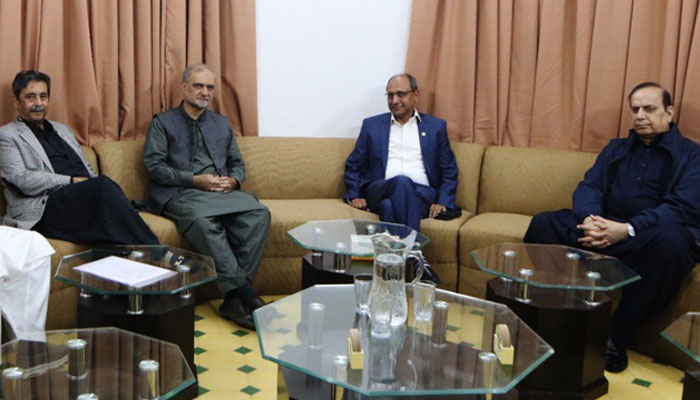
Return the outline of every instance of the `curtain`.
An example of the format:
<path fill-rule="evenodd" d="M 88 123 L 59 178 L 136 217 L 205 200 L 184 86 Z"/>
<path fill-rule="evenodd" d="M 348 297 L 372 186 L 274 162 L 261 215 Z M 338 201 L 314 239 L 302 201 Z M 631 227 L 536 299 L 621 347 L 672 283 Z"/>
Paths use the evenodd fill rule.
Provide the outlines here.
<path fill-rule="evenodd" d="M 0 0 L 0 123 L 6 123 L 17 116 L 11 90 L 11 82 L 17 72 L 24 69 L 37 69 L 50 75 L 52 82 L 49 118 L 71 126 L 81 144 L 91 145 L 99 142 L 144 137 L 153 114 L 178 105 L 181 99 L 180 85 L 182 72 L 188 64 L 206 62 L 217 74 L 217 88 L 210 108 L 228 117 L 237 135 L 257 135 L 256 51 L 255 46 L 255 0 Z"/>
<path fill-rule="evenodd" d="M 668 89 L 674 98 L 676 113 L 674 119 L 685 136 L 700 140 L 700 32 L 698 0 L 413 0 L 406 70 L 417 77 L 420 90 L 419 109 L 447 120 L 451 139 L 488 144 L 598 151 L 612 138 L 626 137 L 631 126 L 627 96 L 633 87 L 644 81 L 655 81 Z"/>

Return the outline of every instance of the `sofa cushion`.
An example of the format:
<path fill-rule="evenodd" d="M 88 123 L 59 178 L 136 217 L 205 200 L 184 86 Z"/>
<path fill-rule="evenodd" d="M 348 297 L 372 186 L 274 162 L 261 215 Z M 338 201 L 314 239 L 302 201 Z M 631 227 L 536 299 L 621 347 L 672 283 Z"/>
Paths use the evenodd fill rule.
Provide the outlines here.
<path fill-rule="evenodd" d="M 458 263 L 458 229 L 473 215 L 467 211 L 462 211 L 462 215 L 458 218 L 447 221 L 439 220 L 431 218 L 421 219 L 421 232 L 432 240 L 424 249 L 424 253 L 429 263 Z"/>
<path fill-rule="evenodd" d="M 460 265 L 478 269 L 473 261 L 470 253 L 474 250 L 505 242 L 521 242 L 532 217 L 527 215 L 508 213 L 499 213 L 492 212 L 477 215 L 466 221 L 459 230 Z"/>
<path fill-rule="evenodd" d="M 570 151 L 528 148 L 520 148 L 495 146 L 486 148 L 480 181 L 478 213 L 495 212 L 504 212 L 529 215 L 534 215 L 541 212 L 571 207 L 572 194 L 577 185 L 581 181 L 586 170 L 591 168 L 597 154 Z"/>
<path fill-rule="evenodd" d="M 190 247 L 189 243 L 185 239 L 185 238 L 177 233 L 175 225 L 173 221 L 164 217 L 147 212 L 140 212 L 138 213 L 157 237 L 160 243 L 160 244 L 185 249 L 189 249 Z"/>
<path fill-rule="evenodd" d="M 128 199 L 133 200 L 145 200 L 147 195 L 147 186 L 148 179 L 143 160 L 143 156 L 145 139 L 141 139 L 99 143 L 94 145 L 95 152 L 99 161 L 101 169 L 101 173 L 116 182 L 122 189 Z"/>
<path fill-rule="evenodd" d="M 479 180 L 485 147 L 479 144 L 456 142 L 451 142 L 451 147 L 455 156 L 458 168 L 458 184 L 456 194 L 456 204 L 464 210 L 472 214 L 476 214 L 479 188 Z"/>
<path fill-rule="evenodd" d="M 263 257 L 291 257 L 302 256 L 310 251 L 299 247 L 287 236 L 286 232 L 306 222 L 316 220 L 353 219 L 353 208 L 339 199 L 299 199 L 293 200 L 261 199 L 262 203 L 268 207 L 272 215 L 271 227 Z"/>
<path fill-rule="evenodd" d="M 236 139 L 246 166 L 246 177 L 243 184 L 243 189 L 253 192 L 261 199 L 320 199 L 341 198 L 345 192 L 344 177 L 345 160 L 354 147 L 355 139 L 321 138 L 242 137 Z"/>

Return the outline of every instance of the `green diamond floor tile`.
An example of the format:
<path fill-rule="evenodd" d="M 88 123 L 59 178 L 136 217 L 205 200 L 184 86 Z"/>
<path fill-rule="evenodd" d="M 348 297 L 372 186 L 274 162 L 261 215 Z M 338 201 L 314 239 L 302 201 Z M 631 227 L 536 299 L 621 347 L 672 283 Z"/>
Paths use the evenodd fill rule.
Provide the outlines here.
<path fill-rule="evenodd" d="M 253 395 L 261 390 L 257 388 L 249 385 L 240 390 L 242 392 L 249 395 Z"/>
<path fill-rule="evenodd" d="M 449 325 L 447 325 L 446 328 L 448 331 L 452 331 L 452 332 L 460 330 L 460 328 L 455 326 Z"/>
<path fill-rule="evenodd" d="M 196 337 L 200 337 L 206 334 L 205 332 L 199 330 L 195 330 L 194 332 L 194 336 Z"/>
<path fill-rule="evenodd" d="M 466 342 L 463 341 L 459 343 L 459 345 L 468 347 L 469 348 L 475 347 L 474 346 L 474 344 L 467 342 Z"/>
<path fill-rule="evenodd" d="M 243 337 L 249 335 L 251 332 L 244 330 L 239 329 L 231 333 L 234 335 L 239 337 Z"/>
<path fill-rule="evenodd" d="M 663 361 L 655 359 L 652 359 L 652 361 L 653 363 L 666 366 L 669 365 L 669 364 Z"/>
<path fill-rule="evenodd" d="M 198 375 L 203 373 L 209 370 L 205 367 L 201 365 L 197 365 L 196 367 L 197 373 Z"/>
<path fill-rule="evenodd" d="M 198 388 L 198 395 L 200 396 L 205 394 L 210 391 L 210 390 L 200 385 Z"/>
<path fill-rule="evenodd" d="M 640 386 L 647 387 L 651 386 L 652 382 L 647 381 L 642 379 L 636 378 L 632 381 L 632 383 Z"/>
<path fill-rule="evenodd" d="M 244 355 L 254 351 L 244 346 L 242 346 L 234 350 L 236 352 Z"/>
<path fill-rule="evenodd" d="M 195 313 L 194 318 L 195 322 L 199 321 L 203 319 L 204 319 L 204 317 L 200 315 L 196 314 Z"/>
<path fill-rule="evenodd" d="M 248 374 L 256 370 L 257 369 L 253 367 L 246 364 L 238 368 L 238 370 L 244 373 Z"/>
<path fill-rule="evenodd" d="M 288 329 L 287 329 L 283 327 L 278 329 L 277 328 L 277 332 L 284 335 L 285 334 L 289 333 L 292 331 Z"/>
<path fill-rule="evenodd" d="M 199 355 L 205 353 L 207 350 L 200 347 L 195 347 L 193 351 L 196 355 Z"/>
<path fill-rule="evenodd" d="M 470 313 L 476 315 L 480 315 L 478 316 L 484 315 L 484 311 L 483 310 L 475 309 L 470 312 Z"/>

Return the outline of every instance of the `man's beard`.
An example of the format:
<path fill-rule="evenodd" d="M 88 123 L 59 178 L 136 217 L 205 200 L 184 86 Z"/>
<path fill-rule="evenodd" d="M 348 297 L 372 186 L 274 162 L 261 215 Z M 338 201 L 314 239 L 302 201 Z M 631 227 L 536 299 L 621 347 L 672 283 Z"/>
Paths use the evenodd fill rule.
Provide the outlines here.
<path fill-rule="evenodd" d="M 198 109 L 202 110 L 207 108 L 209 103 L 209 100 L 195 99 L 192 101 L 188 102 L 190 105 Z"/>

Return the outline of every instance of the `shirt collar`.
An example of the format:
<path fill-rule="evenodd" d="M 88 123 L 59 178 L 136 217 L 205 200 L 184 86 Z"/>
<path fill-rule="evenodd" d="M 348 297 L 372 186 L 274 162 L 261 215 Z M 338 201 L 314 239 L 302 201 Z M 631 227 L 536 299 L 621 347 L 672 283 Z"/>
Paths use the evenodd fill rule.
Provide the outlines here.
<path fill-rule="evenodd" d="M 22 117 L 18 115 L 17 120 L 24 123 L 28 127 L 33 131 L 31 132 L 49 134 L 55 132 L 52 125 L 46 118 L 43 122 L 41 127 L 36 126 L 36 125 L 29 122 Z"/>
<path fill-rule="evenodd" d="M 421 118 L 419 113 L 418 113 L 416 109 L 414 109 L 414 112 L 411 118 L 413 118 L 415 117 L 417 122 L 421 122 Z M 391 124 L 397 123 L 397 121 L 394 116 L 393 113 L 390 113 L 391 118 L 390 123 L 391 121 Z M 409 119 L 410 121 L 410 118 Z"/>

